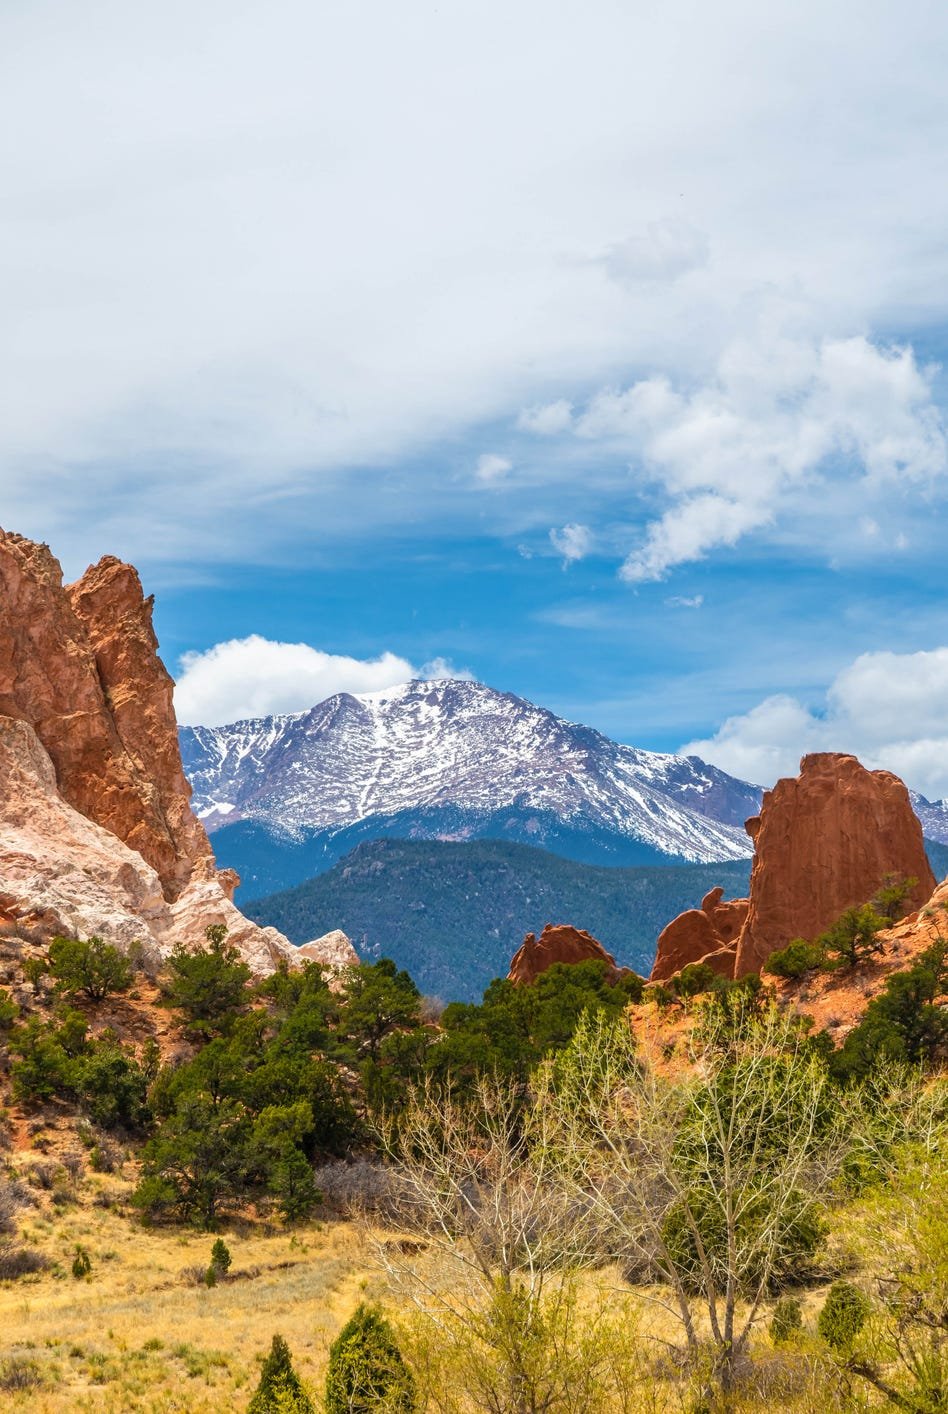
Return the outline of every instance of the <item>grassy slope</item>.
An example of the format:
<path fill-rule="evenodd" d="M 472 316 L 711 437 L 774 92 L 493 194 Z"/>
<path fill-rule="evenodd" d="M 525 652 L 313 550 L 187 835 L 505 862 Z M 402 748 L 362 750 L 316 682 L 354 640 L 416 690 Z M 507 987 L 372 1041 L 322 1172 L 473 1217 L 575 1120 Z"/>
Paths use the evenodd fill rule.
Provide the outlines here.
<path fill-rule="evenodd" d="M 335 928 L 343 928 L 363 957 L 390 956 L 409 970 L 423 991 L 449 999 L 474 1000 L 493 977 L 506 974 L 511 957 L 527 931 L 539 932 L 546 922 L 570 923 L 590 931 L 624 964 L 646 974 L 651 966 L 657 935 L 668 921 L 686 908 L 696 906 L 710 888 L 721 883 L 729 897 L 746 893 L 750 861 L 703 865 L 621 868 L 580 864 L 528 846 L 491 840 L 456 843 L 388 839 L 363 844 L 327 872 L 294 888 L 246 906 L 250 917 L 274 925 L 299 944 Z"/>

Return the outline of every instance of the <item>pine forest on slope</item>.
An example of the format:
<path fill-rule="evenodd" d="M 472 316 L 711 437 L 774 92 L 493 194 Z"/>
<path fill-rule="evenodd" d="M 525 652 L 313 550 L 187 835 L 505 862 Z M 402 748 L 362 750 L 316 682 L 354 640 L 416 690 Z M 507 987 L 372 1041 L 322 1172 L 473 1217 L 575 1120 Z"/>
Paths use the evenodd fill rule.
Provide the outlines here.
<path fill-rule="evenodd" d="M 451 843 L 386 839 L 362 844 L 329 871 L 289 891 L 256 901 L 246 910 L 253 919 L 275 925 L 294 942 L 302 943 L 335 927 L 343 928 L 365 960 L 387 955 L 410 972 L 424 992 L 450 1000 L 476 1000 L 492 977 L 506 974 L 511 956 L 529 930 L 538 933 L 546 922 L 570 922 L 591 932 L 624 965 L 648 974 L 658 933 L 680 910 L 698 905 L 705 892 L 720 883 L 730 897 L 747 892 L 750 860 L 694 865 L 626 868 L 583 865 L 528 846 L 491 840 Z"/>

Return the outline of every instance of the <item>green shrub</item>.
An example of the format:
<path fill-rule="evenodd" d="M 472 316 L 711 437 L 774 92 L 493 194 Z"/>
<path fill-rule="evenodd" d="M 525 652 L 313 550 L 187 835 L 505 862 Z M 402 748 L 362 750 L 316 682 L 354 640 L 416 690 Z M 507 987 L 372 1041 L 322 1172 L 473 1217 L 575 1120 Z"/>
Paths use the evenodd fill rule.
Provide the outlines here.
<path fill-rule="evenodd" d="M 315 1408 L 307 1395 L 299 1378 L 293 1369 L 289 1349 L 281 1336 L 274 1334 L 270 1352 L 264 1362 L 259 1382 L 246 1414 L 315 1414 Z"/>
<path fill-rule="evenodd" d="M 697 962 L 688 964 L 672 979 L 669 985 L 679 997 L 688 998 L 711 990 L 719 980 L 713 968 L 707 963 Z"/>
<path fill-rule="evenodd" d="M 889 920 L 877 912 L 871 903 L 847 909 L 840 917 L 817 941 L 824 954 L 824 965 L 830 967 L 849 967 L 869 959 L 882 950 L 882 944 L 878 940 L 877 934 L 888 926 Z"/>
<path fill-rule="evenodd" d="M 111 994 L 127 991 L 131 985 L 133 976 L 131 964 L 115 947 L 105 943 L 100 937 L 94 936 L 86 940 L 61 937 L 54 938 L 49 947 L 49 963 L 51 975 L 55 978 L 59 990 L 69 995 L 82 994 L 93 1002 L 99 1002 Z"/>
<path fill-rule="evenodd" d="M 86 1277 L 91 1273 L 92 1265 L 90 1256 L 87 1250 L 82 1246 L 77 1244 L 75 1248 L 75 1253 L 71 1268 L 73 1277 L 78 1279 L 82 1279 Z"/>
<path fill-rule="evenodd" d="M 783 1297 L 775 1305 L 769 1327 L 770 1337 L 776 1345 L 791 1343 L 803 1330 L 802 1312 L 802 1302 L 796 1297 Z"/>
<path fill-rule="evenodd" d="M 46 960 L 40 957 L 31 957 L 24 960 L 22 964 L 22 970 L 28 982 L 36 987 L 41 979 L 47 975 L 49 970 Z"/>
<path fill-rule="evenodd" d="M 0 988 L 0 1033 L 8 1031 L 12 1027 L 18 1016 L 19 1010 L 16 1004 L 5 989 Z"/>
<path fill-rule="evenodd" d="M 222 1238 L 217 1238 L 212 1246 L 211 1259 L 211 1267 L 215 1269 L 219 1275 L 226 1275 L 232 1264 L 232 1255 Z"/>
<path fill-rule="evenodd" d="M 823 949 L 819 944 L 799 938 L 790 942 L 785 948 L 776 950 L 768 957 L 762 970 L 769 974 L 785 978 L 799 978 L 807 972 L 820 966 L 824 957 Z"/>
<path fill-rule="evenodd" d="M 881 994 L 870 1002 L 860 1024 L 850 1032 L 841 1048 L 832 1055 L 830 1063 L 833 1076 L 841 1082 L 864 1079 L 883 1066 L 898 1062 L 914 1065 L 929 1064 L 936 1060 L 948 1044 L 948 1012 L 939 1002 L 948 986 L 948 943 L 938 942 L 921 954 L 912 967 L 889 976 Z"/>
<path fill-rule="evenodd" d="M 844 1354 L 850 1350 L 870 1314 L 870 1304 L 864 1293 L 850 1283 L 841 1280 L 834 1283 L 830 1288 L 818 1318 L 818 1332 L 825 1342 L 837 1353 Z"/>
<path fill-rule="evenodd" d="M 411 1414 L 416 1408 L 415 1387 L 388 1323 L 377 1308 L 361 1304 L 331 1347 L 326 1381 L 325 1414 L 375 1414 L 382 1408 L 390 1414 Z"/>
<path fill-rule="evenodd" d="M 168 977 L 164 987 L 165 999 L 170 1006 L 183 1014 L 191 1030 L 200 1035 L 209 1035 L 228 1031 L 248 999 L 247 985 L 252 974 L 236 948 L 226 943 L 226 928 L 222 925 L 211 925 L 206 929 L 207 949 L 194 951 L 183 945 L 177 945 L 168 961 Z"/>
<path fill-rule="evenodd" d="M 890 923 L 897 921 L 908 911 L 906 907 L 909 896 L 918 885 L 919 881 L 917 877 L 911 877 L 900 880 L 894 875 L 887 875 L 878 891 L 871 901 L 871 906 Z"/>

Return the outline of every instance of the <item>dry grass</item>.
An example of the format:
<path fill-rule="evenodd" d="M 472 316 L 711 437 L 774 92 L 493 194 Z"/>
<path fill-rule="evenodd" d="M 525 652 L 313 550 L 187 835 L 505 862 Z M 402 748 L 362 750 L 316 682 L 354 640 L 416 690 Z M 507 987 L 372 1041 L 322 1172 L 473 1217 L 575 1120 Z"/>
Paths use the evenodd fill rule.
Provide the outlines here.
<path fill-rule="evenodd" d="M 207 1267 L 213 1238 L 205 1234 L 142 1228 L 117 1210 L 95 1206 L 94 1195 L 121 1191 L 122 1182 L 101 1177 L 86 1186 L 80 1204 L 24 1214 L 23 1236 L 58 1265 L 41 1275 L 0 1284 L 0 1407 L 49 1414 L 71 1411 L 148 1412 L 241 1410 L 248 1401 L 273 1333 L 280 1332 L 290 1345 L 298 1373 L 317 1391 L 321 1386 L 330 1343 L 361 1298 L 384 1295 L 370 1256 L 353 1225 L 308 1225 L 295 1233 L 259 1226 L 224 1232 L 234 1260 L 229 1279 L 209 1289 L 186 1278 L 186 1268 Z M 88 1249 L 93 1266 L 89 1278 L 76 1280 L 70 1270 L 76 1244 Z"/>

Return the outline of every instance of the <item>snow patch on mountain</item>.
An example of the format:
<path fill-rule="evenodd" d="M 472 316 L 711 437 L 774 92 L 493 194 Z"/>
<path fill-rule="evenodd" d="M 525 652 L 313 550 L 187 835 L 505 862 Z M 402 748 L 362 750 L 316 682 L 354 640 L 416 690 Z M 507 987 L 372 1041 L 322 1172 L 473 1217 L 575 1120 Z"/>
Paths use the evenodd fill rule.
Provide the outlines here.
<path fill-rule="evenodd" d="M 646 751 L 616 743 L 595 730 L 565 720 L 521 698 L 468 680 L 411 681 L 398 687 L 357 695 L 339 694 L 302 713 L 248 720 L 221 727 L 182 727 L 181 742 L 184 765 L 194 789 L 194 806 L 209 831 L 247 819 L 289 836 L 344 828 L 359 822 L 410 811 L 448 810 L 480 816 L 507 807 L 556 815 L 566 826 L 591 827 L 645 842 L 665 854 L 699 862 L 747 857 L 752 850 L 742 822 L 759 808 L 760 791 L 695 758 Z"/>

